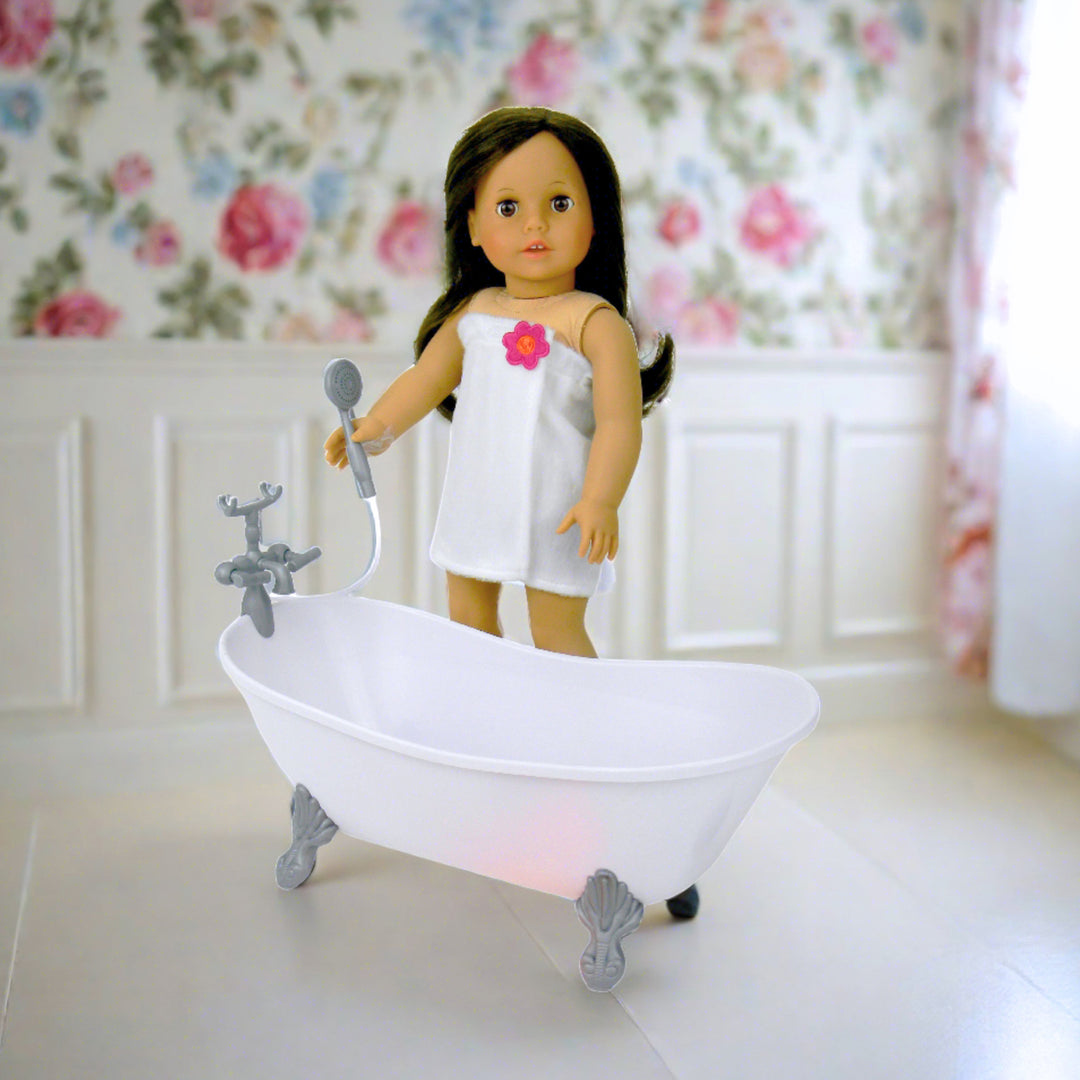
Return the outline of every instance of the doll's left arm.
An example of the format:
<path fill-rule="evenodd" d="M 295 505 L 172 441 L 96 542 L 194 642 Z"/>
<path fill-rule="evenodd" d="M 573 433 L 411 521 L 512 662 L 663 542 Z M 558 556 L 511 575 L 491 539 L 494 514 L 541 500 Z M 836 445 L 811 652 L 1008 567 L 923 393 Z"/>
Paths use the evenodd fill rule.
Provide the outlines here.
<path fill-rule="evenodd" d="M 610 308 L 601 308 L 588 319 L 582 335 L 582 351 L 591 363 L 593 379 L 593 402 L 596 425 L 580 500 L 567 514 L 557 531 L 562 534 L 576 522 L 582 531 L 579 555 L 594 563 L 616 556 L 618 547 L 618 509 L 632 478 L 640 453 L 642 437 L 642 395 L 637 345 L 632 331 L 624 319 Z"/>

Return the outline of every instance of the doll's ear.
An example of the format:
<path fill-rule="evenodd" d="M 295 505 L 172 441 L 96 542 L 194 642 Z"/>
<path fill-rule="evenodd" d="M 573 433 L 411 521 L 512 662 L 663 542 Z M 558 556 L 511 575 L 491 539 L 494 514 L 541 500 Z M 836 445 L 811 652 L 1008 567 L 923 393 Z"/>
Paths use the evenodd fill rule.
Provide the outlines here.
<path fill-rule="evenodd" d="M 474 207 L 468 211 L 467 217 L 470 239 L 473 246 L 480 246 L 480 242 L 476 235 L 475 228 L 475 223 L 476 211 Z"/>

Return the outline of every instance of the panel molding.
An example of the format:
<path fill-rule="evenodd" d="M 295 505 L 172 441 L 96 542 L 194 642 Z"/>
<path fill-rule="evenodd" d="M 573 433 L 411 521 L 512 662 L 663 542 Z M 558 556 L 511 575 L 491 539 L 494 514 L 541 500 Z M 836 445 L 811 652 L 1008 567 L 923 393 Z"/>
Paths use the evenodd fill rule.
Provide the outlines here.
<path fill-rule="evenodd" d="M 0 716 L 30 713 L 51 713 L 72 714 L 84 712 L 87 702 L 87 628 L 86 546 L 84 432 L 84 419 L 76 416 L 58 429 L 45 424 L 14 421 L 4 425 L 0 441 L 26 453 L 44 456 L 52 451 L 56 468 L 56 485 L 53 495 L 57 512 L 57 532 L 55 538 L 59 583 L 56 621 L 59 652 L 59 680 L 54 694 L 41 696 L 11 694 L 0 698 Z"/>
<path fill-rule="evenodd" d="M 838 589 L 840 566 L 838 518 L 840 514 L 842 456 L 845 442 L 852 439 L 878 437 L 884 440 L 915 439 L 924 438 L 939 446 L 943 437 L 940 424 L 928 421 L 887 421 L 852 420 L 833 416 L 828 421 L 823 532 L 824 563 L 822 570 L 825 587 L 823 591 L 823 635 L 826 646 L 840 647 L 887 638 L 919 638 L 933 631 L 933 613 L 917 616 L 900 614 L 860 618 L 843 617 L 839 612 Z"/>
<path fill-rule="evenodd" d="M 668 654 L 752 648 L 782 650 L 791 637 L 793 585 L 792 534 L 794 524 L 796 423 L 789 420 L 714 420 L 668 416 L 666 498 L 664 502 L 664 549 L 665 553 L 663 647 Z M 685 601 L 690 592 L 692 570 L 685 546 L 687 522 L 693 521 L 689 477 L 694 444 L 720 443 L 732 435 L 773 435 L 779 444 L 780 471 L 779 514 L 776 524 L 779 540 L 775 578 L 779 591 L 777 625 L 770 629 L 734 631 L 703 631 L 691 628 Z"/>

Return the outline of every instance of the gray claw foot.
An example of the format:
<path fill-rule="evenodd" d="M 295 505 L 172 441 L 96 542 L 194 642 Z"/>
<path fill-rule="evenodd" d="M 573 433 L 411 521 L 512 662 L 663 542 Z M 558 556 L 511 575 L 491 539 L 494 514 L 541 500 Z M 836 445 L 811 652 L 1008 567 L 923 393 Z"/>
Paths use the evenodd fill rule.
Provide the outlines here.
<path fill-rule="evenodd" d="M 298 784 L 295 789 L 291 805 L 293 840 L 291 847 L 279 858 L 276 868 L 276 880 L 279 887 L 285 890 L 290 890 L 304 884 L 315 868 L 317 848 L 329 842 L 337 832 L 338 826 L 328 818 L 317 801 L 303 785 Z"/>
<path fill-rule="evenodd" d="M 625 970 L 625 960 L 620 941 L 638 928 L 643 916 L 644 907 L 629 891 L 628 887 L 610 870 L 601 869 L 589 878 L 583 894 L 574 904 L 580 921 L 590 930 L 591 939 L 581 958 L 579 968 L 586 986 L 592 991 L 603 992 L 612 990 L 622 977 Z"/>

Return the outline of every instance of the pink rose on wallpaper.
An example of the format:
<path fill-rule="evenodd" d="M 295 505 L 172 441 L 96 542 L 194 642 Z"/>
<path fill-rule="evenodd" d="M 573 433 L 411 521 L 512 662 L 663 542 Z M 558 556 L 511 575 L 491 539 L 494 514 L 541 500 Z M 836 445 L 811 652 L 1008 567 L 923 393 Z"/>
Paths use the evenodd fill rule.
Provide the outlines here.
<path fill-rule="evenodd" d="M 291 314 L 271 332 L 270 336 L 273 340 L 284 343 L 315 343 L 320 342 L 322 337 L 312 316 L 307 313 Z"/>
<path fill-rule="evenodd" d="M 343 309 L 339 309 L 322 334 L 323 341 L 332 342 L 366 342 L 374 339 L 374 330 L 369 320 L 362 315 Z"/>
<path fill-rule="evenodd" d="M 242 186 L 235 191 L 221 218 L 218 245 L 221 253 L 246 271 L 276 269 L 291 259 L 298 249 L 306 228 L 306 216 L 303 204 L 298 197 L 271 184 Z"/>
<path fill-rule="evenodd" d="M 407 276 L 427 274 L 434 270 L 438 259 L 437 224 L 435 217 L 429 208 L 414 200 L 405 200 L 398 204 L 377 240 L 377 254 L 381 261 L 394 273 Z"/>
<path fill-rule="evenodd" d="M 120 311 L 110 307 L 97 295 L 86 290 L 77 289 L 61 295 L 39 310 L 34 321 L 34 333 L 39 336 L 52 337 L 106 337 L 121 315 Z"/>
<path fill-rule="evenodd" d="M 568 96 L 572 90 L 579 63 L 577 50 L 572 43 L 557 40 L 547 33 L 542 33 L 536 37 L 530 46 L 508 73 L 511 90 L 516 102 L 531 105 L 551 106 L 556 104 Z"/>
<path fill-rule="evenodd" d="M 660 236 L 671 245 L 676 246 L 696 239 L 700 232 L 701 220 L 699 210 L 687 200 L 679 199 L 668 204 L 663 213 L 658 229 Z"/>
<path fill-rule="evenodd" d="M 142 263 L 153 266 L 166 266 L 175 264 L 180 258 L 180 235 L 175 225 L 169 221 L 159 221 L 152 224 L 145 230 L 140 241 L 135 250 L 135 257 Z"/>
<path fill-rule="evenodd" d="M 670 327 L 674 322 L 679 312 L 689 299 L 690 291 L 690 279 L 681 267 L 671 265 L 659 268 L 649 277 L 647 285 L 647 309 L 653 322 L 664 327 Z"/>
<path fill-rule="evenodd" d="M 0 66 L 14 68 L 30 65 L 37 61 L 53 31 L 55 23 L 52 0 L 0 0 Z"/>
<path fill-rule="evenodd" d="M 700 22 L 700 36 L 703 41 L 712 43 L 720 41 L 725 33 L 731 5 L 729 0 L 708 0 L 702 11 Z"/>
<path fill-rule="evenodd" d="M 750 89 L 757 91 L 778 90 L 786 84 L 790 76 L 791 64 L 787 51 L 777 36 L 777 32 L 790 23 L 790 17 L 775 8 L 767 8 L 748 15 L 744 26 L 745 42 L 735 59 L 735 68 Z"/>
<path fill-rule="evenodd" d="M 878 64 L 890 64 L 897 59 L 899 40 L 897 30 L 893 22 L 885 16 L 879 16 L 862 26 L 860 33 L 864 52 L 870 60 Z"/>
<path fill-rule="evenodd" d="M 808 222 L 779 185 L 772 184 L 754 193 L 740 223 L 740 237 L 743 245 L 765 256 L 780 265 L 788 268 L 813 234 Z"/>
<path fill-rule="evenodd" d="M 130 153 L 119 160 L 113 170 L 112 181 L 116 190 L 124 194 L 135 194 L 149 186 L 153 181 L 154 175 L 152 166 L 146 157 L 138 153 Z"/>
<path fill-rule="evenodd" d="M 192 19 L 211 21 L 216 19 L 225 14 L 225 10 L 230 4 L 230 0 L 180 0 L 180 5 L 186 15 Z"/>
<path fill-rule="evenodd" d="M 675 334 L 678 340 L 694 344 L 725 345 L 734 342 L 738 333 L 739 311 L 734 304 L 714 298 L 710 298 L 686 304 L 679 314 L 675 328 Z"/>

